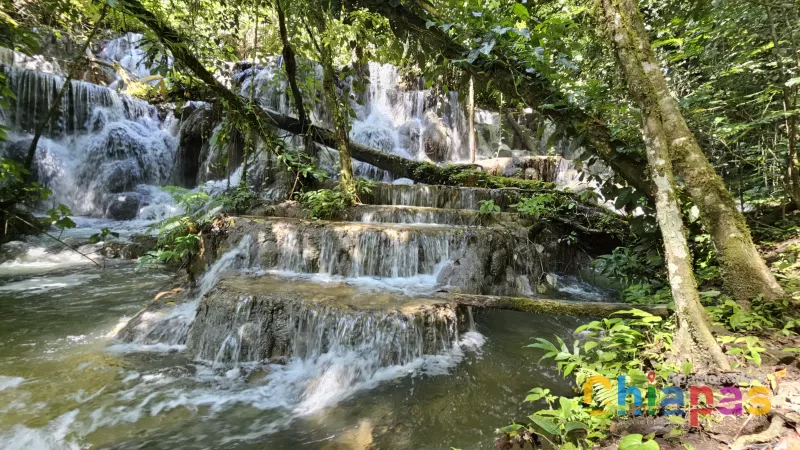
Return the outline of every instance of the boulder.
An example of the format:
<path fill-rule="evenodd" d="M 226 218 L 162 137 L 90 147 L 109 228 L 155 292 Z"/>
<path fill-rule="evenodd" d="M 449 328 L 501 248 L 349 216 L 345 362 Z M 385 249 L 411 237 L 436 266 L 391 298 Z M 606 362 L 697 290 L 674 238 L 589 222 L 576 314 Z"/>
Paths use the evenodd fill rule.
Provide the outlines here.
<path fill-rule="evenodd" d="M 423 147 L 427 156 L 433 161 L 438 162 L 446 161 L 450 155 L 451 140 L 446 127 L 439 117 L 437 117 L 433 111 L 427 111 L 424 117 L 425 125 L 422 136 Z"/>
<path fill-rule="evenodd" d="M 0 246 L 0 262 L 5 261 L 16 259 L 25 254 L 34 247 L 32 245 L 25 242 L 19 241 L 11 241 Z"/>
<path fill-rule="evenodd" d="M 130 193 L 123 193 L 113 196 L 106 208 L 105 217 L 114 220 L 132 220 L 137 216 L 141 202 L 138 194 L 128 192 Z"/>
<path fill-rule="evenodd" d="M 192 104 L 184 108 L 179 134 L 179 141 L 173 175 L 174 180 L 179 186 L 190 188 L 195 186 L 201 164 L 201 155 L 208 153 L 209 142 L 214 126 L 214 118 L 211 108 L 207 105 L 200 105 Z"/>

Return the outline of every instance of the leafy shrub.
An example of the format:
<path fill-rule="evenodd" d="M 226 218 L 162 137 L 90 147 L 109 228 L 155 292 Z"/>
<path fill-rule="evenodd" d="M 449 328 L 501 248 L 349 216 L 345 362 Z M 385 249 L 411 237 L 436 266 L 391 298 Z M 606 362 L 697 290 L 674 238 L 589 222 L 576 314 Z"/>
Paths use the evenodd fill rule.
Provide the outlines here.
<path fill-rule="evenodd" d="M 346 195 L 337 189 L 319 189 L 321 190 L 310 191 L 300 194 L 299 199 L 302 206 L 310 210 L 310 214 L 313 219 L 332 219 L 342 213 L 349 203 Z"/>

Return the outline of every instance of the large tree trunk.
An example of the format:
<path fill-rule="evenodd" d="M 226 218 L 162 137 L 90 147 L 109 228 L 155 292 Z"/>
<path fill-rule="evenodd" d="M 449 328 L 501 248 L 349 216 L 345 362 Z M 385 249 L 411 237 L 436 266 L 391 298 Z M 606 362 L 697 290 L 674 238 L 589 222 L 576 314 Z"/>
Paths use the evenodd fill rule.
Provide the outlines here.
<path fill-rule="evenodd" d="M 784 296 L 783 291 L 759 254 L 753 242 L 743 214 L 737 208 L 735 200 L 709 162 L 686 123 L 675 98 L 671 95 L 666 80 L 650 45 L 636 2 L 629 0 L 623 0 L 628 8 L 637 8 L 635 16 L 631 11 L 629 26 L 633 32 L 632 38 L 637 39 L 632 44 L 639 48 L 644 77 L 636 82 L 642 83 L 642 89 L 647 89 L 653 99 L 658 102 L 675 171 L 682 179 L 688 191 L 701 213 L 701 217 L 713 240 L 725 285 L 734 298 L 745 304 L 760 294 L 771 300 Z"/>
<path fill-rule="evenodd" d="M 276 8 L 279 21 L 279 27 L 282 43 L 282 48 L 283 62 L 295 106 L 296 113 L 301 126 L 305 126 L 308 120 L 304 106 L 302 93 L 297 83 L 297 65 L 294 51 L 289 40 L 284 13 L 281 4 L 281 0 L 275 0 Z"/>
<path fill-rule="evenodd" d="M 708 364 L 717 369 L 730 369 L 728 361 L 709 329 L 700 301 L 693 272 L 691 256 L 686 242 L 680 209 L 675 191 L 668 141 L 667 125 L 657 93 L 649 83 L 647 73 L 653 69 L 653 62 L 649 57 L 652 53 L 646 37 L 640 34 L 644 31 L 642 20 L 635 0 L 601 0 L 599 18 L 605 25 L 607 33 L 614 47 L 616 56 L 626 78 L 629 92 L 641 110 L 643 134 L 651 177 L 656 187 L 655 199 L 658 223 L 660 227 L 665 247 L 669 281 L 678 319 L 678 330 L 674 345 L 675 355 L 680 358 L 686 358 L 696 367 Z"/>
<path fill-rule="evenodd" d="M 472 75 L 478 83 L 490 83 L 512 98 L 519 98 L 534 109 L 543 102 L 567 106 L 560 108 L 547 108 L 540 112 L 556 123 L 567 125 L 566 132 L 575 136 L 585 134 L 587 149 L 595 153 L 630 185 L 652 198 L 655 190 L 652 182 L 644 177 L 640 168 L 641 163 L 614 150 L 622 144 L 613 141 L 609 131 L 602 120 L 591 116 L 571 104 L 545 79 L 538 75 L 528 76 L 524 67 L 512 58 L 477 58 L 473 64 L 466 63 L 464 57 L 468 49 L 455 42 L 437 27 L 427 27 L 424 11 L 414 10 L 415 2 L 396 4 L 375 0 L 351 0 L 356 4 L 368 8 L 389 18 L 394 31 L 402 40 L 410 36 L 431 52 L 461 63 L 460 68 Z M 651 77 L 660 78 L 664 83 L 661 98 L 664 102 L 667 137 L 676 175 L 684 181 L 708 228 L 717 251 L 726 286 L 737 299 L 745 301 L 763 292 L 769 299 L 782 296 L 782 290 L 756 250 L 743 216 L 736 208 L 732 197 L 705 157 L 685 123 L 674 99 L 669 95 L 664 78 L 654 57 L 645 82 L 656 88 Z M 641 37 L 647 40 L 646 34 Z"/>

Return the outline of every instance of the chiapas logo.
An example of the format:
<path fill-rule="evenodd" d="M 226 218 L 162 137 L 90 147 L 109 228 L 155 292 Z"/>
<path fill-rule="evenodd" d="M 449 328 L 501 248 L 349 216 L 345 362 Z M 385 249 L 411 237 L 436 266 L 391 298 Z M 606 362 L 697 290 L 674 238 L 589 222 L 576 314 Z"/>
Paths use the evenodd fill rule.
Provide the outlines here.
<path fill-rule="evenodd" d="M 727 386 L 720 389 L 722 397 L 716 405 L 713 389 L 703 385 L 691 385 L 688 390 L 689 400 L 688 410 L 690 426 L 699 426 L 699 414 L 710 414 L 714 406 L 719 413 L 726 415 L 742 415 L 745 410 L 751 415 L 765 415 L 771 410 L 770 389 L 764 386 L 754 386 L 743 389 L 737 386 Z M 656 406 L 657 388 L 654 383 L 656 378 L 654 371 L 647 374 L 648 386 L 644 390 L 648 406 L 643 407 L 643 390 L 638 387 L 626 385 L 626 376 L 620 374 L 617 378 L 617 415 L 624 415 L 628 413 L 628 398 L 632 397 L 633 404 L 631 409 L 634 415 L 684 415 L 686 411 L 685 394 L 683 390 L 674 386 L 666 386 L 661 389 L 663 397 Z M 611 391 L 612 383 L 606 376 L 596 375 L 589 378 L 583 385 L 584 403 L 593 405 L 593 391 L 597 385 Z M 606 401 L 603 408 L 594 408 L 591 414 L 603 414 L 612 401 Z"/>

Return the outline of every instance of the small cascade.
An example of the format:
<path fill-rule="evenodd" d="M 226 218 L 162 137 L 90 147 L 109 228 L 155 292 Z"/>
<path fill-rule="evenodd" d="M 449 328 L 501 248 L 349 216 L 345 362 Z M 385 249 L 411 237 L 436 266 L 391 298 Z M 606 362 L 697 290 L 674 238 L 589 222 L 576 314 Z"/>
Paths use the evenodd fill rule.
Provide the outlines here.
<path fill-rule="evenodd" d="M 192 327 L 187 343 L 189 351 L 194 357 L 211 361 L 216 365 L 234 365 L 274 358 L 290 357 L 310 361 L 318 360 L 328 354 L 361 356 L 365 358 L 356 369 L 370 375 L 382 367 L 408 364 L 424 356 L 444 353 L 456 346 L 460 333 L 468 331 L 469 322 L 463 311 L 449 304 L 398 296 L 387 297 L 387 304 L 376 305 L 358 290 L 342 286 L 331 287 L 328 293 L 312 293 L 317 287 L 311 282 L 296 281 L 289 289 L 282 287 L 280 278 L 269 278 L 256 280 L 230 279 L 222 282 L 216 290 L 203 300 L 198 316 Z"/>
<path fill-rule="evenodd" d="M 97 132 L 109 121 L 149 119 L 158 122 L 158 112 L 156 108 L 144 101 L 136 99 L 126 94 L 120 94 L 109 88 L 86 82 L 73 80 L 59 105 L 59 114 L 52 118 L 44 132 L 46 136 L 55 137 L 83 132 Z M 16 98 L 12 99 L 3 121 L 13 132 L 33 134 L 36 126 L 44 121 L 59 91 L 63 87 L 64 77 L 10 66 L 2 66 L 1 70 L 6 75 L 8 88 L 15 93 Z M 104 114 L 95 114 L 97 108 L 105 108 Z"/>
<path fill-rule="evenodd" d="M 367 225 L 352 223 L 331 223 L 321 226 L 308 222 L 285 219 L 272 221 L 268 227 L 262 228 L 260 250 L 262 267 L 297 273 L 314 273 L 352 278 L 367 277 L 392 278 L 405 278 L 420 275 L 435 275 L 440 264 L 449 258 L 451 248 L 460 241 L 463 230 L 441 227 L 397 227 L 389 225 Z"/>
<path fill-rule="evenodd" d="M 240 241 L 237 246 L 222 255 L 203 275 L 193 292 L 189 293 L 186 300 L 173 308 L 157 308 L 144 310 L 131 319 L 118 335 L 119 340 L 141 346 L 159 345 L 176 346 L 181 346 L 185 344 L 189 329 L 194 320 L 199 301 L 215 287 L 222 277 L 224 273 L 231 269 L 250 267 L 253 242 L 251 236 L 245 236 Z"/>
<path fill-rule="evenodd" d="M 380 206 L 366 205 L 355 208 L 347 213 L 346 219 L 364 223 L 387 223 L 441 225 L 456 226 L 473 226 L 479 224 L 478 212 L 474 210 L 445 209 L 408 206 L 398 206 L 386 205 Z"/>
<path fill-rule="evenodd" d="M 161 121 L 156 108 L 145 102 L 98 85 L 73 80 L 59 107 L 60 113 L 50 121 L 40 142 L 35 161 L 35 167 L 39 180 L 54 192 L 53 202 L 68 205 L 74 214 L 110 217 L 116 219 L 134 219 L 139 213 L 139 209 L 156 200 L 147 185 L 162 185 L 170 182 L 176 144 L 170 124 Z M 17 95 L 2 118 L 2 123 L 12 130 L 4 152 L 7 156 L 24 160 L 35 125 L 44 119 L 65 79 L 59 76 L 12 67 L 3 66 L 9 88 Z"/>
<path fill-rule="evenodd" d="M 464 210 L 479 210 L 481 201 L 490 200 L 505 210 L 512 204 L 516 203 L 520 197 L 519 191 L 512 189 L 497 189 L 471 188 L 431 185 L 400 185 L 384 183 L 375 185 L 371 194 L 363 196 L 362 201 L 368 204 L 379 205 L 396 205 L 432 208 Z"/>

